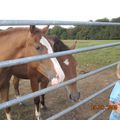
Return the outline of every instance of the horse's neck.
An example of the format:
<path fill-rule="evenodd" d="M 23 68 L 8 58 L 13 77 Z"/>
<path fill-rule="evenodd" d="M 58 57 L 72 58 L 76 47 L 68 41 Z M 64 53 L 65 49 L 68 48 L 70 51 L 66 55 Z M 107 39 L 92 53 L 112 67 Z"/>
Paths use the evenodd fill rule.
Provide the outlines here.
<path fill-rule="evenodd" d="M 0 60 L 4 60 L 17 58 L 15 57 L 18 56 L 18 53 L 20 58 L 20 52 L 24 47 L 26 43 L 26 40 L 28 39 L 26 39 L 28 32 L 27 28 L 25 31 L 21 30 L 20 31 L 12 30 L 12 32 L 10 31 L 9 33 L 7 30 L 6 34 L 4 31 L 2 35 L 2 33 L 0 33 Z"/>

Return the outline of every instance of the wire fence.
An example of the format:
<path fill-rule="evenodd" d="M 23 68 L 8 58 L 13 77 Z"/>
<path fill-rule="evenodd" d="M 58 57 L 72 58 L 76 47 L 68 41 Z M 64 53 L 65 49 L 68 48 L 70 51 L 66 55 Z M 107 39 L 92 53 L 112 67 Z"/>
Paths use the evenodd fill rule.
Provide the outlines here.
<path fill-rule="evenodd" d="M 13 100 L 11 100 L 7 102 L 1 103 L 0 105 L 0 109 L 6 108 L 11 106 L 22 102 L 29 99 L 33 98 L 37 96 L 39 96 L 43 94 L 45 94 L 52 91 L 65 86 L 73 83 L 77 81 L 90 76 L 100 72 L 107 69 L 112 67 L 118 64 L 119 62 L 118 60 L 118 62 L 108 65 L 98 69 L 82 75 L 78 75 L 77 77 L 70 80 L 69 80 L 57 85 L 48 87 L 48 88 L 40 90 L 36 92 L 25 95 Z"/>
<path fill-rule="evenodd" d="M 50 54 L 39 56 L 35 56 L 23 58 L 18 59 L 14 60 L 10 60 L 2 61 L 0 63 L 0 68 L 3 68 L 12 66 L 20 64 L 24 64 L 29 62 L 42 60 L 51 58 L 65 55 L 74 54 L 90 51 L 103 48 L 111 47 L 120 45 L 120 42 L 116 43 L 114 43 L 101 45 L 89 47 L 73 50 L 71 50 Z M 64 82 L 58 85 L 48 87 L 48 88 L 32 93 L 22 96 L 19 98 L 8 101 L 0 104 L 0 109 L 3 109 L 11 106 L 24 101 L 40 95 L 45 94 L 52 91 L 65 86 L 73 83 L 77 81 L 87 77 L 95 74 L 112 67 L 118 64 L 119 62 L 118 60 L 118 62 L 108 65 L 90 72 L 82 75 L 78 75 L 77 77 L 70 80 Z M 85 25 L 109 26 L 120 26 L 120 23 L 104 22 L 89 22 L 71 21 L 57 21 L 39 20 L 0 20 L 0 26 L 4 26 L 13 25 L 11 26 L 20 25 Z M 63 111 L 56 114 L 46 119 L 49 120 L 54 120 L 64 115 L 80 106 L 94 98 L 100 94 L 104 92 L 113 86 L 114 86 L 115 83 L 113 83 L 111 84 L 97 92 L 87 98 L 64 110 Z M 94 119 L 105 111 L 106 110 L 102 110 L 97 113 L 90 118 L 89 119 L 89 120 L 93 120 Z"/>

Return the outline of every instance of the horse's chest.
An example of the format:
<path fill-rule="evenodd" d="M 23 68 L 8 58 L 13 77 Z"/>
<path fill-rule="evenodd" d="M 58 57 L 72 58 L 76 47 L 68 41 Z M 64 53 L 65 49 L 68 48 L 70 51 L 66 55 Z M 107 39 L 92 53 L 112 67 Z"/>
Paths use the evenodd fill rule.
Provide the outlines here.
<path fill-rule="evenodd" d="M 18 65 L 12 68 L 12 74 L 16 76 L 17 77 L 21 78 L 26 79 L 28 78 L 28 74 L 27 65 Z"/>

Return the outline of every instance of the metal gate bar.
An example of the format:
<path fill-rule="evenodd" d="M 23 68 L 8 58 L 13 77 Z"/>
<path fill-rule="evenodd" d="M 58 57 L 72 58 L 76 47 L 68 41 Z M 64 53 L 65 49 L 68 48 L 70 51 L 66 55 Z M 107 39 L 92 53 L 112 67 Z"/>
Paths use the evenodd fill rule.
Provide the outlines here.
<path fill-rule="evenodd" d="M 88 120 L 93 120 L 97 118 L 99 116 L 106 111 L 105 109 L 103 110 L 101 110 L 92 116 L 93 117 L 88 118 Z"/>
<path fill-rule="evenodd" d="M 100 26 L 120 26 L 120 23 L 114 22 L 90 22 L 76 21 L 63 21 L 49 20 L 0 20 L 0 26 L 11 26 L 26 25 L 85 25 Z"/>
<path fill-rule="evenodd" d="M 12 60 L 8 60 L 0 62 L 0 68 L 8 67 L 16 65 L 23 64 L 30 62 L 42 60 L 55 57 L 61 56 L 65 55 L 74 54 L 85 52 L 94 50 L 99 49 L 105 48 L 109 47 L 116 46 L 120 45 L 120 42 L 116 42 L 118 43 L 114 43 L 101 45 L 94 46 L 82 48 L 73 50 L 69 50 L 61 52 L 58 52 L 50 54 L 40 55 L 28 57 L 18 59 Z"/>

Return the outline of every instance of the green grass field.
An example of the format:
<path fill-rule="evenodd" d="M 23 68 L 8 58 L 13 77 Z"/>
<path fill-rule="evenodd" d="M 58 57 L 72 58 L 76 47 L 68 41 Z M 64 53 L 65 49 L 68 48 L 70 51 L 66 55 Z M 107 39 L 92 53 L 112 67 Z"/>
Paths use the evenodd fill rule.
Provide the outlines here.
<path fill-rule="evenodd" d="M 95 50 L 94 51 L 86 52 L 78 54 L 76 54 L 74 55 L 78 63 L 78 67 L 80 71 L 83 71 L 87 72 L 97 68 L 101 67 L 105 65 L 107 65 L 120 60 L 120 46 L 117 46 L 113 47 L 107 48 Z M 117 42 L 120 42 L 120 40 L 78 40 L 76 48 L 81 48 L 91 46 L 105 44 Z M 64 40 L 64 43 L 68 45 L 69 46 L 71 46 L 72 45 L 74 41 L 72 40 Z"/>

